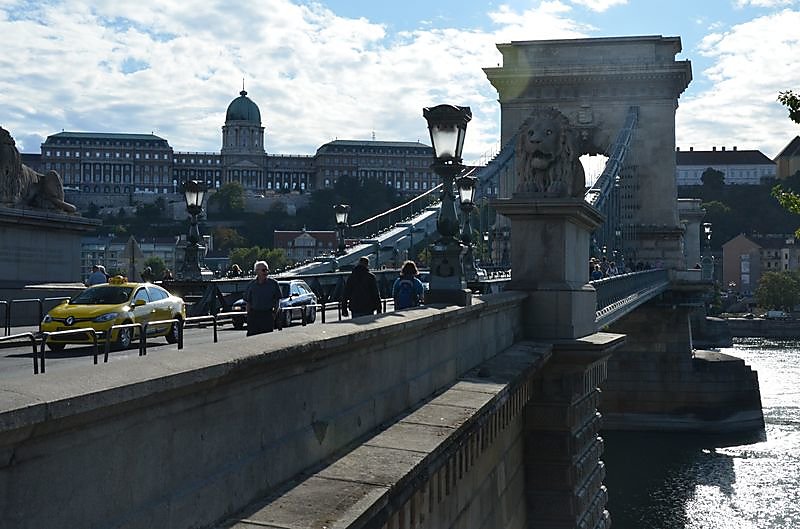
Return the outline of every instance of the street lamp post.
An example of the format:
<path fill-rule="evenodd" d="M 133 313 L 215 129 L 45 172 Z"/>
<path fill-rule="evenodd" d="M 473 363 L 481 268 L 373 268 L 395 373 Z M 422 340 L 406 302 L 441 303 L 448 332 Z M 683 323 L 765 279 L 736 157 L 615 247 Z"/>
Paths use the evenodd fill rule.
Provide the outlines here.
<path fill-rule="evenodd" d="M 711 243 L 712 227 L 711 223 L 703 223 L 702 225 L 704 236 L 704 242 L 703 255 L 701 259 L 701 279 L 705 281 L 712 281 L 714 272 L 713 258 L 711 254 Z"/>
<path fill-rule="evenodd" d="M 339 241 L 337 255 L 341 255 L 345 254 L 345 249 L 346 245 L 345 242 L 344 231 L 348 226 L 348 219 L 350 208 L 350 206 L 346 204 L 340 204 L 335 206 L 334 207 L 336 225 L 339 232 Z"/>
<path fill-rule="evenodd" d="M 430 290 L 427 298 L 433 303 L 440 302 L 464 305 L 471 303 L 464 278 L 462 258 L 464 248 L 458 237 L 459 225 L 453 189 L 454 179 L 464 168 L 461 157 L 467 125 L 472 116 L 470 108 L 450 105 L 439 105 L 423 109 L 423 115 L 427 122 L 433 149 L 434 161 L 430 168 L 442 179 L 441 201 L 437 222 L 438 238 L 431 247 L 431 264 Z"/>
<path fill-rule="evenodd" d="M 203 248 L 199 243 L 200 237 L 198 223 L 198 217 L 202 212 L 202 205 L 206 190 L 204 183 L 196 180 L 191 180 L 184 183 L 184 197 L 187 211 L 190 216 L 190 226 L 188 234 L 187 243 L 185 247 L 185 257 L 181 274 L 181 278 L 185 280 L 202 280 L 202 275 L 200 265 L 199 256 Z"/>
<path fill-rule="evenodd" d="M 466 281 L 477 281 L 477 273 L 474 262 L 471 221 L 471 214 L 474 208 L 474 199 L 476 188 L 477 178 L 465 175 L 456 179 L 456 186 L 458 190 L 460 206 L 463 216 L 463 220 L 461 236 L 461 241 L 466 248 L 463 261 L 463 265 Z"/>

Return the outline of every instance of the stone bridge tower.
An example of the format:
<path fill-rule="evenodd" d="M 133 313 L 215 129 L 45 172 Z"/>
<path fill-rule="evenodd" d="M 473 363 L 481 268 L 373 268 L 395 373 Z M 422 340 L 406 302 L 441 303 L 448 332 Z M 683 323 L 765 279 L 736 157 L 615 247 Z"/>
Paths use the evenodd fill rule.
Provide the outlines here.
<path fill-rule="evenodd" d="M 678 216 L 675 170 L 675 112 L 679 97 L 691 80 L 691 65 L 689 61 L 676 61 L 675 57 L 681 50 L 680 37 L 636 36 L 561 40 L 523 41 L 498 44 L 503 60 L 503 66 L 483 69 L 498 93 L 501 110 L 501 138 L 503 146 L 508 143 L 535 106 L 555 107 L 568 118 L 571 125 L 581 131 L 581 154 L 607 154 L 623 126 L 630 107 L 638 107 L 638 121 L 622 175 L 621 225 L 628 245 L 636 253 L 628 257 L 652 263 L 662 262 L 669 267 L 682 267 L 683 259 L 680 242 L 682 230 Z M 516 187 L 516 182 L 500 179 L 500 197 L 510 197 Z"/>

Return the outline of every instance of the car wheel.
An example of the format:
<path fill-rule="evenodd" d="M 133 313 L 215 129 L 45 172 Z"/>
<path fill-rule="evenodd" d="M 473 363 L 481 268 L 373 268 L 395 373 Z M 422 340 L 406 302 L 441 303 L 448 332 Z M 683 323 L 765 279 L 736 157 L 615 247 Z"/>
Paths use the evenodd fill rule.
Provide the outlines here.
<path fill-rule="evenodd" d="M 243 329 L 245 324 L 245 320 L 243 318 L 237 317 L 233 317 L 232 320 L 232 324 L 234 329 L 239 330 Z"/>
<path fill-rule="evenodd" d="M 118 335 L 117 340 L 114 345 L 115 350 L 124 350 L 129 348 L 131 344 L 132 340 L 132 328 L 123 328 L 118 330 Z"/>
<path fill-rule="evenodd" d="M 284 313 L 284 317 L 283 328 L 287 328 L 291 325 L 292 321 L 291 310 L 286 310 Z"/>
<path fill-rule="evenodd" d="M 55 352 L 59 352 L 64 350 L 66 344 L 60 343 L 49 343 L 48 341 L 47 346 L 51 351 Z"/>
<path fill-rule="evenodd" d="M 178 342 L 179 336 L 179 324 L 176 320 L 170 327 L 165 337 L 168 344 L 174 344 Z"/>

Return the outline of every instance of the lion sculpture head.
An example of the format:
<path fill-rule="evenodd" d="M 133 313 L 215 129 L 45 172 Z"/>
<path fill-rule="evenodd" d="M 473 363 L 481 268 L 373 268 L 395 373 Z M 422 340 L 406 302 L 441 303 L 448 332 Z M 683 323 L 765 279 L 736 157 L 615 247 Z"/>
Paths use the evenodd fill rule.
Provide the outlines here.
<path fill-rule="evenodd" d="M 582 197 L 584 193 L 585 179 L 584 171 L 575 144 L 574 134 L 566 117 L 555 108 L 540 108 L 534 110 L 530 116 L 524 121 L 517 135 L 516 156 L 517 193 L 534 194 L 550 197 Z"/>

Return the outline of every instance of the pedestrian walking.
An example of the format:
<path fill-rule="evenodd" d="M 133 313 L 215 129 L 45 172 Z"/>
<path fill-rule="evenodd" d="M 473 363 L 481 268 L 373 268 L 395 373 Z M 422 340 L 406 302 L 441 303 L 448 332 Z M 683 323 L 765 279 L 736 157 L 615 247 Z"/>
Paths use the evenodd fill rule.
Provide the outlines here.
<path fill-rule="evenodd" d="M 107 283 L 108 279 L 102 266 L 100 265 L 93 265 L 92 271 L 87 278 L 86 283 L 85 281 L 86 286 L 91 286 L 104 283 Z"/>
<path fill-rule="evenodd" d="M 424 291 L 424 286 L 418 278 L 418 270 L 414 261 L 408 260 L 403 263 L 400 276 L 393 282 L 392 292 L 395 310 L 401 310 L 407 308 L 418 306 L 423 301 Z"/>
<path fill-rule="evenodd" d="M 344 295 L 342 302 L 342 315 L 347 317 L 349 308 L 353 318 L 357 317 L 381 312 L 381 300 L 376 278 L 369 270 L 369 259 L 366 257 L 361 257 L 348 278 L 345 286 Z"/>
<path fill-rule="evenodd" d="M 246 305 L 247 323 L 247 336 L 274 331 L 275 320 L 278 312 L 281 294 L 280 287 L 277 281 L 269 276 L 269 265 L 264 261 L 257 261 L 254 265 L 254 270 L 256 274 L 256 278 L 248 283 L 243 296 Z"/>
<path fill-rule="evenodd" d="M 145 267 L 141 274 L 142 281 L 147 283 L 151 282 L 154 278 L 154 274 L 151 267 L 147 266 L 148 267 Z"/>

